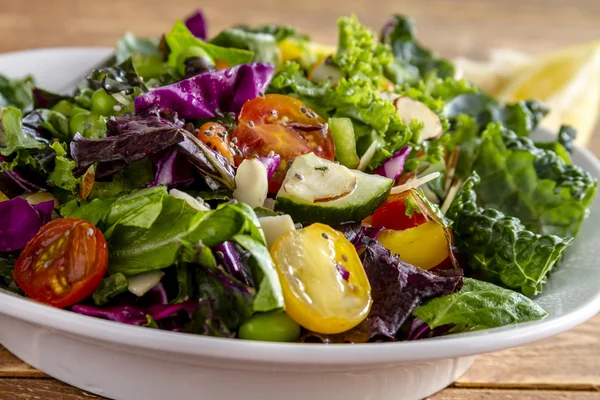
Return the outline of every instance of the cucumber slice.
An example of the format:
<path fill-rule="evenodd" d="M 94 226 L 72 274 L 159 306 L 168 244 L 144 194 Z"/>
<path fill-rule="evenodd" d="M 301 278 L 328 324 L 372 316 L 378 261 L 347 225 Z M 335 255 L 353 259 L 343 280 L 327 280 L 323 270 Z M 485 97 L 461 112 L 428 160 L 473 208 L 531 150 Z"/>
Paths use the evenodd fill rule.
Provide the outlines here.
<path fill-rule="evenodd" d="M 360 160 L 357 154 L 354 128 L 350 118 L 330 118 L 328 122 L 334 141 L 336 152 L 336 160 L 340 162 L 343 166 L 350 168 L 357 168 Z"/>
<path fill-rule="evenodd" d="M 367 174 L 357 170 L 350 170 L 342 166 L 326 160 L 321 159 L 311 153 L 297 158 L 287 173 L 285 181 L 276 198 L 276 210 L 287 213 L 297 222 L 307 223 L 320 222 L 331 225 L 335 225 L 349 221 L 360 221 L 373 213 L 387 198 L 394 182 L 393 180 L 380 176 Z M 342 182 L 332 185 L 330 180 L 322 174 L 316 174 L 311 170 L 325 166 L 331 169 Z M 298 180 L 297 176 L 303 177 L 302 196 L 296 196 L 297 191 L 286 191 L 286 183 Z M 340 197 L 332 196 L 341 187 L 346 187 L 354 180 L 355 188 L 350 192 Z M 323 191 L 331 191 L 330 200 L 323 200 Z M 320 195 L 316 196 L 306 194 L 311 190 Z M 342 168 L 347 171 L 340 173 Z M 313 198 L 312 202 L 306 198 Z"/>

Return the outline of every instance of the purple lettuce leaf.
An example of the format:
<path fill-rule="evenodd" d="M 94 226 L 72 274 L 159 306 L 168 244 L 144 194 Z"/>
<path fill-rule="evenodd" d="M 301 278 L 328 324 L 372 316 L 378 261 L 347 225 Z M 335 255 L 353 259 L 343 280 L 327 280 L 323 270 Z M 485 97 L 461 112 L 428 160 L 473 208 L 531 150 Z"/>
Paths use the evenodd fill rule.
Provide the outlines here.
<path fill-rule="evenodd" d="M 398 256 L 394 255 L 377 241 L 365 239 L 365 250 L 360 257 L 371 286 L 373 299 L 373 305 L 366 321 L 370 335 L 370 340 L 395 340 L 398 332 L 416 308 L 425 300 L 454 293 L 462 288 L 462 276 L 458 270 L 451 276 L 440 276 L 431 272 L 418 268 L 402 261 Z"/>
<path fill-rule="evenodd" d="M 54 205 L 53 201 L 49 201 L 34 205 L 29 204 L 24 198 L 16 197 L 11 200 L 0 202 L 0 253 L 5 252 L 10 252 L 23 249 L 29 240 L 36 235 L 40 228 L 46 223 L 50 221 Z"/>
<path fill-rule="evenodd" d="M 362 249 L 364 246 L 363 238 L 377 239 L 380 233 L 384 228 L 382 227 L 371 227 L 363 226 L 361 222 L 346 222 L 334 228 L 343 233 L 347 240 L 351 242 L 355 247 L 358 250 Z"/>
<path fill-rule="evenodd" d="M 135 108 L 136 114 L 141 114 L 165 110 L 176 112 L 181 118 L 190 119 L 198 119 L 213 118 L 226 112 L 239 113 L 244 103 L 265 91 L 274 73 L 274 65 L 263 63 L 252 63 L 239 65 L 231 68 L 203 73 L 171 85 L 161 87 L 139 96 L 135 100 Z"/>
<path fill-rule="evenodd" d="M 189 16 L 185 20 L 185 24 L 192 34 L 198 38 L 206 41 L 207 35 L 206 23 L 204 15 L 201 10 L 197 10 L 196 12 Z"/>

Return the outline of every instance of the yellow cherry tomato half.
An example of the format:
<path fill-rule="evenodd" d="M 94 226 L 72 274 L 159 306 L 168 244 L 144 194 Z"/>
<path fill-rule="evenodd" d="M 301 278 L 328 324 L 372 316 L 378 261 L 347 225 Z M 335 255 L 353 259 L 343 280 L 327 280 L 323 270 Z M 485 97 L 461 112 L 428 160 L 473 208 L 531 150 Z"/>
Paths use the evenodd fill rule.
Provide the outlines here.
<path fill-rule="evenodd" d="M 316 223 L 305 228 L 288 232 L 280 236 L 272 245 L 271 252 L 282 285 L 287 314 L 304 328 L 321 334 L 334 334 L 346 331 L 354 327 L 364 320 L 368 314 L 372 303 L 370 284 L 354 246 L 346 239 L 342 233 L 324 224 Z"/>
<path fill-rule="evenodd" d="M 450 252 L 449 246 L 442 226 L 433 221 L 428 221 L 418 226 L 404 230 L 383 230 L 378 237 L 379 242 L 394 254 L 398 254 L 403 261 L 423 269 L 430 269 L 441 263 L 449 256 Z"/>

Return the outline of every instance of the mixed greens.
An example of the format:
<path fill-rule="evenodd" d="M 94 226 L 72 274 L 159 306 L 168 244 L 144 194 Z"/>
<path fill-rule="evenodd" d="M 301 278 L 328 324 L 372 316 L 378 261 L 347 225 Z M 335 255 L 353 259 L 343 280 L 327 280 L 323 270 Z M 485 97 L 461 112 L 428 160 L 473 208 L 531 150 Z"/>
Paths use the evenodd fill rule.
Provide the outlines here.
<path fill-rule="evenodd" d="M 321 46 L 289 26 L 235 26 L 209 39 L 203 14 L 197 12 L 159 38 L 138 38 L 128 33 L 118 42 L 114 56 L 69 95 L 52 93 L 35 86 L 32 76 L 14 80 L 0 75 L 0 286 L 53 306 L 125 324 L 211 336 L 272 341 L 342 343 L 412 340 L 537 320 L 548 315 L 529 297 L 540 293 L 551 272 L 557 269 L 587 214 L 597 191 L 597 180 L 570 161 L 575 130 L 565 125 L 552 142 L 536 142 L 529 136 L 549 110 L 535 99 L 504 105 L 457 75 L 453 65 L 417 43 L 411 20 L 395 15 L 378 36 L 352 16 L 338 20 L 338 47 Z"/>

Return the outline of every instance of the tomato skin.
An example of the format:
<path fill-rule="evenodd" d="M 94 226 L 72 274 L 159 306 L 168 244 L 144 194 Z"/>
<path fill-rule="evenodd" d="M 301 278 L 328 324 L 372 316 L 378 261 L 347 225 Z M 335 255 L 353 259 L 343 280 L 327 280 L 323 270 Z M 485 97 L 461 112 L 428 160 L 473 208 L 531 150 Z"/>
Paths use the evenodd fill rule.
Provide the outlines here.
<path fill-rule="evenodd" d="M 196 136 L 199 139 L 210 148 L 218 152 L 231 162 L 233 164 L 234 161 L 233 156 L 234 152 L 229 143 L 229 137 L 227 129 L 221 124 L 214 122 L 207 122 L 198 129 Z"/>
<path fill-rule="evenodd" d="M 269 182 L 269 193 L 275 194 L 279 189 L 289 167 L 297 156 L 313 152 L 319 157 L 333 161 L 335 154 L 335 149 L 332 135 L 325 121 L 313 111 L 298 100 L 288 96 L 277 94 L 269 94 L 248 101 L 243 105 L 232 140 L 240 151 L 235 157 L 235 163 L 237 167 L 245 158 L 260 157 L 265 157 L 272 151 L 281 156 L 281 162 L 275 173 Z"/>
<path fill-rule="evenodd" d="M 375 227 L 383 227 L 387 229 L 398 230 L 406 230 L 418 226 L 427 222 L 427 217 L 415 210 L 409 218 L 406 214 L 406 209 L 405 198 L 391 201 L 385 203 L 374 212 L 372 218 L 372 225 Z"/>
<path fill-rule="evenodd" d="M 270 251 L 280 279 L 286 307 L 286 313 L 300 325 L 311 331 L 326 334 L 334 334 L 346 331 L 354 327 L 366 318 L 372 305 L 371 286 L 353 244 L 348 241 L 342 233 L 324 224 L 316 223 L 299 230 L 289 231 L 280 236 L 272 245 Z"/>
<path fill-rule="evenodd" d="M 65 218 L 52 221 L 42 227 L 38 233 L 29 241 L 16 262 L 13 275 L 18 286 L 31 298 L 58 308 L 64 308 L 80 302 L 93 293 L 100 283 L 107 269 L 108 261 L 108 250 L 106 241 L 101 231 L 86 221 L 70 218 Z"/>

